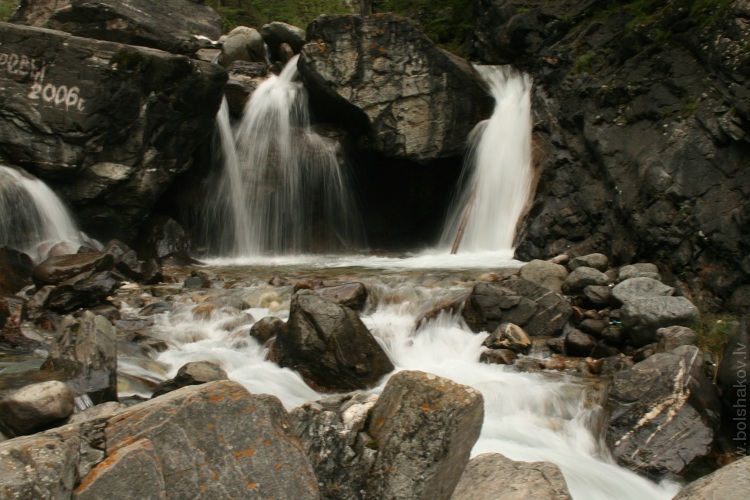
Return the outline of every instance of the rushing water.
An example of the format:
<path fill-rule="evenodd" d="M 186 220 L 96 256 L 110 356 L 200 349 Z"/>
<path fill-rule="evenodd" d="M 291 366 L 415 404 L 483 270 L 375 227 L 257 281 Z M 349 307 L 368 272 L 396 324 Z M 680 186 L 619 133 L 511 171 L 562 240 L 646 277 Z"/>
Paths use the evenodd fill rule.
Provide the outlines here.
<path fill-rule="evenodd" d="M 528 203 L 533 179 L 531 160 L 531 119 L 530 106 L 531 78 L 506 66 L 475 66 L 488 84 L 495 99 L 495 108 L 491 117 L 477 125 L 469 139 L 469 148 L 461 181 L 462 189 L 453 204 L 442 237 L 443 246 L 452 246 L 461 225 L 466 224 L 459 249 L 465 251 L 512 250 L 517 223 Z"/>
<path fill-rule="evenodd" d="M 217 120 L 223 172 L 215 193 L 207 201 L 207 225 L 218 243 L 212 250 L 218 255 L 249 256 L 293 254 L 359 245 L 363 241 L 360 217 L 342 165 L 340 146 L 336 141 L 318 134 L 311 128 L 307 102 L 307 91 L 298 79 L 296 57 L 291 59 L 279 76 L 272 76 L 259 85 L 246 106 L 241 121 L 233 131 L 226 102 L 222 107 Z"/>
<path fill-rule="evenodd" d="M 231 378 L 245 385 L 251 392 L 275 394 L 288 409 L 322 397 L 306 385 L 297 373 L 265 361 L 266 349 L 247 334 L 252 323 L 269 314 L 287 320 L 294 281 L 304 278 L 322 279 L 330 282 L 363 281 L 370 295 L 362 319 L 399 370 L 412 369 L 436 374 L 479 389 L 485 398 L 485 417 L 482 433 L 472 453 L 498 452 L 517 460 L 550 461 L 560 466 L 575 499 L 667 499 L 674 493 L 674 488 L 658 486 L 613 464 L 603 440 L 604 413 L 599 382 L 595 379 L 560 373 L 521 373 L 510 367 L 478 363 L 486 333 L 472 334 L 459 316 L 443 313 L 435 319 L 417 327 L 417 319 L 437 304 L 464 295 L 481 274 L 511 272 L 521 263 L 511 262 L 487 270 L 478 259 L 449 269 L 442 257 L 433 258 L 436 266 L 424 267 L 433 257 L 423 255 L 411 258 L 347 257 L 320 258 L 315 265 L 301 259 L 281 265 L 225 266 L 212 269 L 226 280 L 221 288 L 190 292 L 174 297 L 175 309 L 157 316 L 150 333 L 170 347 L 152 359 L 130 354 L 121 355 L 120 370 L 137 378 L 166 379 L 188 361 L 209 360 L 220 364 Z M 229 296 L 242 299 L 251 307 L 242 312 L 217 306 L 209 316 L 198 312 L 209 296 L 218 305 Z M 231 322 L 247 312 L 255 318 L 239 324 Z M 269 286 L 270 279 L 290 284 L 281 286 Z M 388 377 L 376 388 L 368 392 L 380 393 Z M 130 392 L 148 391 L 131 386 Z"/>
<path fill-rule="evenodd" d="M 27 174 L 6 166 L 0 165 L 0 247 L 7 246 L 27 253 L 36 261 L 43 259 L 53 244 L 69 243 L 74 253 L 81 244 L 83 238 L 66 207 L 53 191 L 42 181 Z"/>

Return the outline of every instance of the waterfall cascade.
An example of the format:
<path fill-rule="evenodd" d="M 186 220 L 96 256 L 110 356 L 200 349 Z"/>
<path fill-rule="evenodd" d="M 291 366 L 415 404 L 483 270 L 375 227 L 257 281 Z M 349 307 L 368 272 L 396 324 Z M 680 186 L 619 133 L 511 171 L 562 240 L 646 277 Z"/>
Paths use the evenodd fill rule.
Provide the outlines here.
<path fill-rule="evenodd" d="M 326 242 L 336 241 L 340 246 L 357 245 L 363 241 L 360 219 L 346 176 L 341 166 L 339 145 L 336 141 L 317 134 L 310 125 L 306 91 L 297 77 L 297 57 L 290 60 L 280 75 L 271 77 L 258 86 L 247 105 L 241 122 L 233 133 L 226 102 L 222 107 L 218 118 L 221 155 L 224 168 L 215 196 L 209 201 L 208 228 L 217 232 L 218 248 L 212 249 L 222 255 L 249 256 L 306 253 L 316 250 L 327 250 Z"/>
<path fill-rule="evenodd" d="M 47 252 L 54 243 L 69 242 L 75 252 L 84 239 L 64 204 L 44 182 L 27 174 L 6 166 L 0 165 L 0 246 L 7 246 L 27 253 L 36 261 L 44 259 Z"/>
<path fill-rule="evenodd" d="M 512 254 L 517 223 L 529 199 L 533 178 L 531 159 L 531 127 L 530 96 L 532 81 L 528 75 L 521 74 L 507 66 L 476 66 L 477 70 L 486 81 L 496 102 L 492 116 L 475 127 L 469 139 L 469 146 L 461 181 L 462 187 L 451 208 L 441 240 L 443 247 L 452 245 L 462 225 L 465 225 L 460 247 L 461 251 L 498 251 Z"/>

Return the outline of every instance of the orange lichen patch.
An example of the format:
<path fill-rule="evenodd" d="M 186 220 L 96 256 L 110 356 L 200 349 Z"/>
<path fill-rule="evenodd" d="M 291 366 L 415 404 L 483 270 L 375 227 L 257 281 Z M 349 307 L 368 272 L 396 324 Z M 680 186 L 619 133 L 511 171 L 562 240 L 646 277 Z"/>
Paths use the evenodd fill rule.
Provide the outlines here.
<path fill-rule="evenodd" d="M 224 395 L 224 394 L 219 393 L 214 395 L 209 396 L 209 400 L 212 402 L 219 402 L 223 400 L 225 396 Z"/>
<path fill-rule="evenodd" d="M 245 483 L 249 490 L 250 489 L 258 489 L 260 484 L 256 483 L 247 482 Z"/>
<path fill-rule="evenodd" d="M 205 491 L 203 492 L 207 491 L 207 486 L 205 485 L 201 485 L 201 491 Z"/>
<path fill-rule="evenodd" d="M 391 467 L 390 466 L 387 470 L 388 473 L 393 473 L 394 471 L 395 470 Z"/>
<path fill-rule="evenodd" d="M 208 429 L 213 429 L 215 427 L 212 423 L 208 423 L 207 426 Z"/>
<path fill-rule="evenodd" d="M 219 474 L 215 471 L 212 470 L 210 471 L 212 480 L 217 481 L 219 477 Z"/>
<path fill-rule="evenodd" d="M 270 446 L 272 444 L 271 440 L 265 440 L 263 443 L 264 446 Z"/>
<path fill-rule="evenodd" d="M 424 411 L 430 411 L 431 408 L 430 408 L 429 404 L 425 403 L 421 405 L 421 409 Z"/>
<path fill-rule="evenodd" d="M 284 465 L 283 463 L 277 462 L 276 464 L 275 462 L 275 467 L 277 470 L 282 468 Z"/>
<path fill-rule="evenodd" d="M 232 399 L 236 400 L 245 397 L 245 393 L 244 395 L 242 392 L 238 392 L 232 395 Z"/>
<path fill-rule="evenodd" d="M 254 450 L 247 449 L 236 452 L 235 455 L 237 458 L 241 458 L 243 456 L 251 457 L 255 454 L 255 450 Z"/>

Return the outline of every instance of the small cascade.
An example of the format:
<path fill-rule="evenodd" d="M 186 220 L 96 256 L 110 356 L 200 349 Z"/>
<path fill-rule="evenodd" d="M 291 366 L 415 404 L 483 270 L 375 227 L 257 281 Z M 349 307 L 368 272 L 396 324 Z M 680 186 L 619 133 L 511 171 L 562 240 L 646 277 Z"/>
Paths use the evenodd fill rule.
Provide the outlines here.
<path fill-rule="evenodd" d="M 224 170 L 217 187 L 217 193 L 209 202 L 209 225 L 216 234 L 217 246 L 213 250 L 222 255 L 253 256 L 306 253 L 356 245 L 362 242 L 362 230 L 359 215 L 340 161 L 341 151 L 337 142 L 314 132 L 310 124 L 306 91 L 297 77 L 297 57 L 291 59 L 279 76 L 272 76 L 258 87 L 247 104 L 241 123 L 232 134 L 227 105 L 223 105 L 218 118 L 221 154 Z"/>
<path fill-rule="evenodd" d="M 83 236 L 76 226 L 69 212 L 63 203 L 57 196 L 44 182 L 27 174 L 6 166 L 0 165 L 0 246 L 7 246 L 27 253 L 36 261 L 43 260 L 52 245 L 62 242 L 71 244 L 73 253 L 82 244 Z"/>
<path fill-rule="evenodd" d="M 517 223 L 529 199 L 533 178 L 531 159 L 531 128 L 530 95 L 532 84 L 530 76 L 518 72 L 507 66 L 476 66 L 477 70 L 486 81 L 496 102 L 492 116 L 475 127 L 469 139 L 470 144 L 460 185 L 462 189 L 454 201 L 442 235 L 441 242 L 443 246 L 452 246 L 459 232 L 463 228 L 460 250 L 474 252 L 487 251 L 512 253 Z"/>

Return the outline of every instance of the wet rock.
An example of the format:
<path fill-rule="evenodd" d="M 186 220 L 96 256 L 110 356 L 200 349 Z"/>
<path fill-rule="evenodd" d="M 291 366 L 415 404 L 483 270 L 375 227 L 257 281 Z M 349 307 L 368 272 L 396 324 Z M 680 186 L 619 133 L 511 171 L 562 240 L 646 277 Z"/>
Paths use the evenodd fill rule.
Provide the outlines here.
<path fill-rule="evenodd" d="M 611 296 L 611 287 L 604 285 L 588 285 L 583 290 L 583 295 L 596 307 L 602 307 L 609 304 Z"/>
<path fill-rule="evenodd" d="M 367 479 L 375 459 L 377 448 L 366 430 L 368 416 L 378 398 L 377 396 L 361 394 L 350 394 L 341 396 L 332 396 L 316 402 L 307 403 L 290 411 L 290 418 L 294 432 L 298 437 L 319 481 L 322 499 L 362 498 L 367 486 Z"/>
<path fill-rule="evenodd" d="M 174 378 L 160 383 L 154 389 L 152 398 L 155 398 L 183 387 L 208 383 L 209 382 L 221 380 L 228 380 L 228 376 L 225 370 L 215 363 L 208 361 L 188 362 L 180 368 Z"/>
<path fill-rule="evenodd" d="M 484 340 L 483 345 L 492 349 L 507 349 L 516 353 L 528 354 L 532 346 L 532 342 L 526 334 L 523 329 L 516 325 L 511 323 L 503 323 Z"/>
<path fill-rule="evenodd" d="M 396 157 L 418 162 L 459 156 L 463 153 L 466 137 L 471 130 L 493 107 L 492 101 L 468 63 L 439 49 L 409 21 L 385 13 L 375 16 L 321 16 L 307 27 L 308 43 L 302 48 L 298 65 L 309 92 L 312 105 L 333 117 L 346 128 L 363 136 L 362 144 L 389 157 Z"/>
<path fill-rule="evenodd" d="M 391 377 L 373 409 L 368 432 L 377 443 L 378 452 L 369 481 L 366 498 L 421 499 L 449 499 L 469 459 L 470 451 L 479 435 L 484 415 L 482 395 L 476 390 L 433 375 L 415 371 L 402 371 Z"/>
<path fill-rule="evenodd" d="M 241 313 L 235 317 L 227 320 L 221 324 L 220 328 L 228 332 L 232 332 L 238 329 L 245 327 L 250 327 L 255 321 L 254 317 L 248 313 Z"/>
<path fill-rule="evenodd" d="M 170 498 L 192 496 L 199 491 L 208 498 L 246 497 L 250 494 L 262 498 L 315 499 L 319 497 L 317 483 L 312 468 L 292 430 L 288 415 L 276 397 L 251 394 L 239 384 L 227 380 L 196 386 L 186 387 L 130 408 L 108 420 L 106 428 L 107 453 L 111 455 L 140 439 L 150 439 L 161 470 L 166 496 Z"/>
<path fill-rule="evenodd" d="M 174 308 L 174 303 L 170 302 L 156 302 L 142 308 L 140 312 L 140 316 L 152 316 L 172 311 Z"/>
<path fill-rule="evenodd" d="M 32 279 L 33 263 L 30 257 L 25 253 L 3 246 L 0 250 L 0 295 L 7 294 L 15 294 L 25 287 L 32 284 Z"/>
<path fill-rule="evenodd" d="M 618 274 L 618 279 L 620 282 L 634 278 L 649 278 L 657 281 L 661 281 L 661 277 L 659 273 L 658 268 L 655 264 L 649 263 L 635 263 L 637 264 L 627 265 L 620 268 Z"/>
<path fill-rule="evenodd" d="M 520 276 L 527 280 L 549 289 L 554 292 L 560 294 L 562 293 L 562 285 L 569 273 L 564 266 L 547 261 L 537 260 L 533 260 L 522 267 L 520 271 Z"/>
<path fill-rule="evenodd" d="M 599 375 L 603 377 L 613 378 L 617 372 L 631 368 L 634 363 L 626 356 L 620 353 L 620 354 L 602 359 L 599 366 Z"/>
<path fill-rule="evenodd" d="M 75 408 L 74 398 L 75 396 L 65 383 L 57 381 L 51 381 L 42 383 L 32 384 L 15 391 L 0 401 L 0 418 L 5 425 L 18 435 L 30 434 L 55 424 L 60 424 L 72 414 Z"/>
<path fill-rule="evenodd" d="M 354 311 L 349 308 L 332 303 L 311 290 L 302 290 L 293 295 L 287 325 L 277 336 L 273 347 L 274 357 L 283 366 L 297 370 L 309 385 L 319 390 L 342 391 L 362 389 L 374 386 L 386 374 L 394 369 L 392 363 Z"/>
<path fill-rule="evenodd" d="M 49 258 L 35 267 L 33 274 L 34 280 L 37 286 L 50 285 L 57 285 L 78 275 L 92 271 L 97 272 L 109 270 L 113 268 L 115 260 L 113 255 L 101 252 L 92 252 L 88 253 L 62 255 Z"/>
<path fill-rule="evenodd" d="M 602 331 L 601 336 L 604 341 L 609 345 L 617 347 L 622 347 L 625 343 L 626 337 L 621 327 L 617 325 L 610 325 L 603 330 Z"/>
<path fill-rule="evenodd" d="M 122 403 L 114 402 L 106 402 L 86 409 L 71 416 L 68 420 L 67 424 L 76 424 L 91 420 L 96 420 L 107 419 L 128 408 L 128 406 Z"/>
<path fill-rule="evenodd" d="M 694 345 L 698 338 L 698 333 L 689 328 L 681 326 L 675 326 L 671 327 L 663 328 L 657 330 L 656 335 L 658 340 L 656 350 L 656 352 L 668 352 L 682 345 Z"/>
<path fill-rule="evenodd" d="M 182 226 L 170 217 L 162 215 L 158 215 L 151 218 L 143 230 L 140 240 L 139 254 L 147 258 L 152 258 L 160 260 L 171 255 L 182 256 L 189 261 L 191 259 L 187 256 L 190 246 L 189 240 Z"/>
<path fill-rule="evenodd" d="M 601 286 L 609 284 L 609 279 L 605 274 L 598 270 L 590 267 L 581 266 L 574 269 L 567 277 L 562 286 L 563 293 L 567 295 L 572 295 L 580 293 L 588 286 Z"/>
<path fill-rule="evenodd" d="M 279 60 L 286 62 L 283 56 L 283 51 L 282 46 L 285 45 L 291 50 L 292 55 L 299 53 L 302 47 L 306 42 L 306 34 L 305 30 L 283 22 L 274 21 L 261 27 L 260 33 L 268 47 L 273 60 Z"/>
<path fill-rule="evenodd" d="M 360 311 L 364 308 L 367 298 L 367 290 L 364 284 L 360 283 L 347 283 L 342 285 L 320 288 L 316 290 L 320 295 L 333 302 L 350 308 L 354 310 Z"/>
<path fill-rule="evenodd" d="M 223 42 L 219 62 L 222 66 L 227 67 L 236 61 L 259 62 L 265 61 L 265 50 L 264 41 L 261 35 L 256 29 L 244 26 L 238 26 L 231 31 L 226 37 Z"/>
<path fill-rule="evenodd" d="M 85 479 L 76 489 L 73 494 L 73 500 L 93 500 L 116 497 L 120 494 L 125 494 L 131 498 L 147 499 L 151 500 L 166 499 L 165 482 L 162 476 L 161 465 L 150 440 L 146 439 L 141 439 L 112 452 L 105 461 L 93 468 Z"/>
<path fill-rule="evenodd" d="M 510 365 L 514 364 L 517 358 L 517 354 L 513 351 L 508 349 L 484 349 L 480 355 L 479 362 L 489 364 L 495 364 Z"/>
<path fill-rule="evenodd" d="M 572 271 L 580 267 L 588 267 L 593 268 L 602 272 L 606 271 L 608 266 L 609 260 L 606 255 L 599 253 L 595 253 L 573 258 L 568 264 L 568 266 Z"/>
<path fill-rule="evenodd" d="M 262 345 L 272 338 L 276 336 L 281 332 L 285 325 L 284 321 L 277 317 L 271 316 L 266 316 L 254 324 L 250 329 L 249 335 L 254 338 Z"/>
<path fill-rule="evenodd" d="M 582 332 L 591 335 L 596 338 L 601 338 L 602 334 L 605 328 L 609 327 L 609 321 L 604 319 L 600 319 L 586 318 L 575 327 Z"/>
<path fill-rule="evenodd" d="M 634 299 L 650 297 L 657 297 L 672 296 L 675 290 L 659 281 L 652 278 L 644 277 L 636 277 L 622 281 L 612 289 L 612 297 L 616 300 L 618 304 L 624 305 Z"/>
<path fill-rule="evenodd" d="M 636 347 L 640 347 L 657 341 L 656 332 L 659 328 L 671 326 L 689 326 L 695 324 L 698 318 L 698 309 L 685 297 L 658 296 L 645 298 L 632 298 L 621 310 L 621 317 L 622 325 L 629 342 Z"/>
<path fill-rule="evenodd" d="M 104 305 L 95 306 L 89 309 L 94 314 L 103 316 L 111 322 L 122 319 L 121 318 L 120 310 L 116 307 L 110 304 L 102 304 Z"/>
<path fill-rule="evenodd" d="M 630 368 L 619 371 L 614 376 L 608 404 L 611 412 L 608 427 L 607 440 L 618 463 L 629 468 L 658 476 L 665 474 L 685 474 L 695 462 L 710 453 L 714 436 L 714 428 L 718 422 L 719 404 L 717 390 L 705 375 L 702 356 L 696 346 L 683 346 L 669 352 L 656 354 Z"/>
<path fill-rule="evenodd" d="M 748 478 L 750 477 L 750 457 L 745 456 L 718 470 L 689 484 L 675 496 L 673 500 L 713 500 L 746 498 L 750 492 L 750 486 Z"/>
<path fill-rule="evenodd" d="M 120 286 L 120 282 L 108 271 L 101 272 L 89 271 L 64 281 L 51 290 L 45 304 L 47 308 L 60 313 L 70 312 L 81 307 L 88 307 L 102 303 Z"/>
<path fill-rule="evenodd" d="M 583 357 L 589 356 L 596 345 L 596 341 L 592 336 L 573 328 L 565 337 L 565 353 L 570 356 Z"/>
<path fill-rule="evenodd" d="M 230 114 L 235 117 L 241 117 L 243 112 L 250 97 L 255 91 L 261 83 L 267 79 L 269 74 L 269 67 L 267 63 L 263 63 L 242 61 L 235 61 L 227 68 L 229 75 L 229 79 L 225 87 L 224 92 L 229 108 Z"/>
<path fill-rule="evenodd" d="M 207 43 L 193 35 L 200 35 L 215 40 L 221 35 L 221 20 L 217 13 L 209 7 L 189 0 L 164 0 L 160 2 L 152 2 L 148 0 L 129 0 L 125 2 L 118 0 L 25 0 L 11 20 L 16 23 L 64 31 L 77 36 L 156 48 L 169 52 L 186 54 L 194 52 Z"/>
<path fill-rule="evenodd" d="M 78 318 L 66 317 L 60 326 L 57 339 L 50 349 L 48 357 L 40 369 L 51 371 L 60 371 L 65 374 L 70 387 L 79 394 L 88 394 L 95 403 L 117 400 L 117 361 L 116 328 L 104 317 L 85 311 Z"/>
<path fill-rule="evenodd" d="M 527 462 L 513 461 L 498 453 L 486 453 L 477 456 L 470 461 L 459 482 L 451 500 L 478 500 L 525 499 L 546 500 L 550 499 L 563 500 L 571 499 L 565 480 L 558 466 L 548 462 Z"/>
<path fill-rule="evenodd" d="M 632 352 L 632 357 L 634 362 L 637 363 L 641 362 L 655 354 L 656 354 L 657 344 L 655 343 L 651 343 L 633 351 Z"/>
<path fill-rule="evenodd" d="M 493 331 L 502 323 L 513 323 L 521 327 L 529 336 L 555 336 L 559 334 L 571 315 L 571 306 L 564 297 L 527 280 L 514 276 L 495 283 L 478 283 L 465 303 L 462 315 L 471 329 L 476 332 L 483 331 Z"/>
<path fill-rule="evenodd" d="M 18 73 L 3 72 L 0 76 L 0 107 L 5 119 L 0 122 L 0 153 L 7 161 L 24 165 L 54 189 L 73 209 L 86 233 L 101 240 L 116 238 L 131 241 L 159 198 L 174 178 L 192 165 L 194 151 L 212 132 L 211 125 L 221 102 L 221 90 L 227 78 L 224 70 L 214 65 L 155 50 L 72 36 L 65 33 L 6 23 L 0 33 L 4 56 L 19 58 Z M 140 2 L 150 5 L 146 12 L 161 8 L 162 3 Z M 122 2 L 111 1 L 113 5 L 124 6 Z"/>
<path fill-rule="evenodd" d="M 183 284 L 184 288 L 191 289 L 210 288 L 211 284 L 210 282 L 199 276 L 190 276 L 184 280 Z"/>
<path fill-rule="evenodd" d="M 621 353 L 618 348 L 608 344 L 604 341 L 598 341 L 589 356 L 594 359 L 608 358 L 611 357 L 616 356 Z"/>

